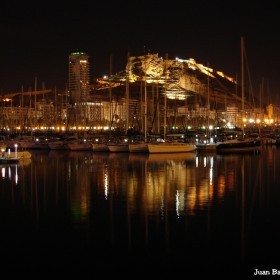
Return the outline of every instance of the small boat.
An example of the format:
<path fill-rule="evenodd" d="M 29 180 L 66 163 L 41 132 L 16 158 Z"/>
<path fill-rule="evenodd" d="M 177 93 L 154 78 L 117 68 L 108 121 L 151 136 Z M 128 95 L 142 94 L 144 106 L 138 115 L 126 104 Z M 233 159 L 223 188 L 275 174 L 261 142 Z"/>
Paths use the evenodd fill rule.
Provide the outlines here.
<path fill-rule="evenodd" d="M 1 148 L 0 163 L 7 164 L 17 163 L 23 160 L 30 159 L 31 157 L 31 153 L 28 151 L 18 151 L 17 148 L 17 144 L 15 144 L 15 150 L 11 152 L 11 148 L 7 148 L 6 150 L 3 148 Z"/>
<path fill-rule="evenodd" d="M 166 142 L 162 143 L 149 143 L 148 145 L 149 153 L 177 153 L 192 152 L 196 150 L 196 145 L 194 144 L 187 143 L 173 142 L 169 143 Z"/>
<path fill-rule="evenodd" d="M 1 158 L 11 158 L 26 159 L 30 159 L 31 157 L 31 153 L 28 151 L 16 151 L 18 152 L 13 151 L 9 151 L 9 148 L 8 151 L 2 151 Z"/>
<path fill-rule="evenodd" d="M 237 139 L 228 140 L 224 142 L 217 142 L 217 147 L 216 145 L 217 153 L 231 153 L 238 152 L 236 153 L 245 152 L 250 152 L 259 151 L 261 148 L 261 140 L 259 139 L 253 139 L 239 138 L 235 138 Z"/>

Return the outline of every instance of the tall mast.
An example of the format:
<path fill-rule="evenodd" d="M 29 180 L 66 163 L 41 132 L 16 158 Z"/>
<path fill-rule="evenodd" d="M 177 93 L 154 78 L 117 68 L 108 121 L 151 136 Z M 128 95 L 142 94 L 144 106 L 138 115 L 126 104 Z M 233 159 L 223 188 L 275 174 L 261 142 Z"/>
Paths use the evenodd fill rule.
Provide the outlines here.
<path fill-rule="evenodd" d="M 241 39 L 241 81 L 242 97 L 242 118 L 241 122 L 242 124 L 243 138 L 244 136 L 244 120 L 245 116 L 244 99 L 244 41 L 242 36 Z"/>
<path fill-rule="evenodd" d="M 209 64 L 208 62 L 207 69 L 207 131 L 206 129 L 207 133 L 207 141 L 210 141 L 210 136 L 211 138 L 210 131 L 210 127 L 209 129 L 210 124 L 209 120 L 210 108 L 210 92 L 209 90 L 210 86 L 209 82 L 210 84 L 209 77 Z"/>
<path fill-rule="evenodd" d="M 144 141 L 147 142 L 147 78 L 146 74 L 147 70 L 147 64 L 146 66 L 147 60 L 146 55 L 145 57 L 145 77 L 144 94 Z"/>
<path fill-rule="evenodd" d="M 167 92 L 166 94 L 167 90 L 167 64 L 168 54 L 166 54 L 165 57 L 165 66 L 164 64 L 165 70 L 164 68 L 165 74 L 165 87 L 164 104 L 164 142 L 166 139 L 166 133 L 167 117 Z"/>
<path fill-rule="evenodd" d="M 128 52 L 127 58 L 126 75 L 126 133 L 127 133 L 129 126 L 129 71 L 128 67 L 129 57 L 130 56 Z"/>
<path fill-rule="evenodd" d="M 111 128 L 113 120 L 113 116 L 112 103 L 112 88 L 110 80 L 109 82 L 109 119 L 110 123 L 109 132 L 109 139 L 111 136 Z M 110 54 L 109 69 L 109 78 L 111 78 L 112 74 L 112 68 L 113 58 L 112 54 Z"/>
<path fill-rule="evenodd" d="M 65 100 L 66 104 L 66 117 L 65 121 L 66 131 L 68 131 L 68 89 L 67 84 L 66 82 L 65 90 L 66 96 Z"/>

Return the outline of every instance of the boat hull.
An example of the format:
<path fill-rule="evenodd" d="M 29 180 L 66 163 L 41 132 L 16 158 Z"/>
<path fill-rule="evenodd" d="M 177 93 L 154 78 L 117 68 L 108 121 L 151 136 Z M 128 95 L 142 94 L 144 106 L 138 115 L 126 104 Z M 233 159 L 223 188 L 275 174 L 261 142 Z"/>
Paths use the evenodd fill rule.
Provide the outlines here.
<path fill-rule="evenodd" d="M 178 143 L 160 143 L 158 144 L 148 144 L 149 153 L 179 153 L 192 152 L 196 150 L 196 146 L 192 144 Z"/>
<path fill-rule="evenodd" d="M 93 152 L 109 152 L 109 149 L 106 143 L 94 143 L 93 142 L 92 147 Z"/>
<path fill-rule="evenodd" d="M 62 142 L 50 142 L 52 143 L 48 143 L 49 149 L 54 150 L 69 150 L 68 143 Z"/>
<path fill-rule="evenodd" d="M 94 150 L 92 148 L 92 144 L 90 143 L 69 143 L 68 145 L 68 149 L 71 151 L 90 151 Z"/>
<path fill-rule="evenodd" d="M 250 152 L 259 151 L 261 148 L 261 141 L 255 140 L 246 140 L 242 141 L 238 140 L 239 141 L 230 141 L 222 143 L 217 144 L 217 148 L 216 148 L 218 153 L 233 153 Z"/>
<path fill-rule="evenodd" d="M 108 144 L 109 153 L 110 152 L 129 152 L 129 145 L 127 144 Z"/>
<path fill-rule="evenodd" d="M 138 143 L 134 144 L 129 144 L 129 151 L 133 153 L 147 153 L 149 152 L 148 145 L 147 143 Z"/>
<path fill-rule="evenodd" d="M 13 152 L 15 151 L 7 152 L 7 151 L 2 154 L 2 158 L 13 158 L 26 159 L 30 159 L 31 157 L 31 153 L 28 151 L 21 151 Z"/>
<path fill-rule="evenodd" d="M 197 152 L 216 152 L 217 145 L 214 143 L 208 143 L 206 144 L 196 144 L 196 148 Z"/>

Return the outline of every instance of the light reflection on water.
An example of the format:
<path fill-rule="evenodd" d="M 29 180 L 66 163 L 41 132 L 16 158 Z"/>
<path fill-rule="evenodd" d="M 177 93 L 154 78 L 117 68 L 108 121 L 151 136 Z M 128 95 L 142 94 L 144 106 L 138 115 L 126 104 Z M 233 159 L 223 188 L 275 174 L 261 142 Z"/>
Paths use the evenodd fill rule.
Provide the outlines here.
<path fill-rule="evenodd" d="M 53 260 L 63 259 L 64 267 L 75 266 L 76 270 L 92 275 L 92 265 L 98 270 L 105 267 L 103 262 L 112 268 L 129 266 L 144 272 L 148 268 L 167 269 L 177 269 L 183 265 L 188 270 L 206 268 L 214 273 L 224 269 L 241 274 L 239 270 L 246 268 L 246 275 L 250 275 L 256 263 L 266 265 L 266 269 L 270 269 L 268 262 L 267 238 L 270 230 L 275 230 L 273 222 L 279 217 L 279 193 L 278 186 L 280 179 L 278 168 L 280 160 L 280 150 L 274 147 L 262 149 L 261 154 L 245 154 L 225 155 L 188 153 L 184 154 L 157 155 L 52 151 L 48 152 L 34 151 L 30 162 L 13 166 L 1 166 L 2 173 L 0 194 L 1 204 L 6 206 L 1 212 L 2 224 L 9 223 L 5 236 L 11 243 L 16 231 L 24 233 L 12 257 L 9 249 L 4 250 L 19 268 L 26 262 L 20 263 L 18 249 L 30 252 L 26 259 L 31 258 L 35 266 L 41 266 L 40 257 L 50 267 L 57 268 Z M 280 245 L 276 232 L 268 243 L 279 249 Z M 32 244 L 35 233 L 36 246 Z"/>

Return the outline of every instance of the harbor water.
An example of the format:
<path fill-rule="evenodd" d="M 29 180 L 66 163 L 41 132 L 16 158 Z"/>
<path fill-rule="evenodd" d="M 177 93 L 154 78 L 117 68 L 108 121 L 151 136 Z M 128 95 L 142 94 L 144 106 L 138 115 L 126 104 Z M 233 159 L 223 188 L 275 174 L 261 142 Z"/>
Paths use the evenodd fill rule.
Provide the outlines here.
<path fill-rule="evenodd" d="M 0 209 L 1 263 L 2 273 L 7 272 L 10 278 L 26 276 L 30 279 L 54 279 L 58 274 L 66 279 L 72 277 L 76 279 L 100 279 L 110 275 L 127 279 L 152 276 L 160 278 L 168 275 L 185 279 L 197 279 L 202 276 L 206 276 L 227 279 L 233 276 L 253 280 L 255 271 L 265 271 L 280 270 L 280 148 L 276 146 L 266 146 L 258 153 L 220 155 L 215 153 L 199 154 L 193 152 L 182 154 L 152 154 L 75 152 L 63 151 L 32 151 L 32 157 L 17 164 L 1 164 Z"/>

